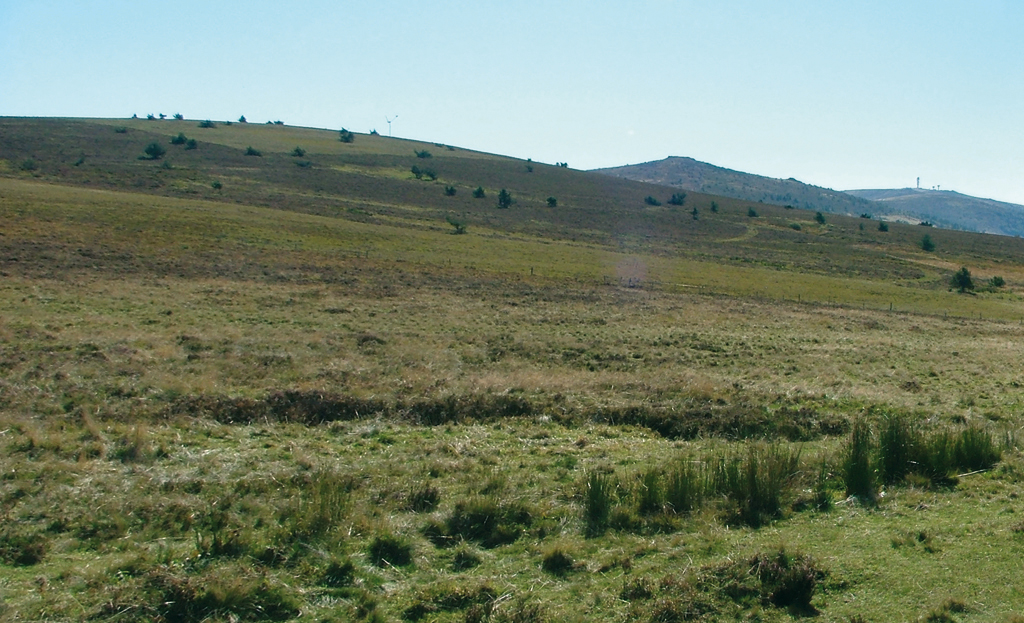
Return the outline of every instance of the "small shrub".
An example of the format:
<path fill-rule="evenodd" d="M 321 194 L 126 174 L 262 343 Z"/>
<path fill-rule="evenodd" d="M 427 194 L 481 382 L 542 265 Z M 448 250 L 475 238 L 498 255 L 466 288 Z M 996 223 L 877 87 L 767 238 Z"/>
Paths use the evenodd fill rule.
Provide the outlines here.
<path fill-rule="evenodd" d="M 552 196 L 547 197 L 547 205 L 549 208 L 553 208 L 557 207 L 557 198 Z"/>
<path fill-rule="evenodd" d="M 513 199 L 510 192 L 503 188 L 499 193 L 498 198 L 497 204 L 499 209 L 507 209 L 511 207 L 513 203 Z"/>
<path fill-rule="evenodd" d="M 393 566 L 398 567 L 409 565 L 412 561 L 413 557 L 412 545 L 406 540 L 396 535 L 388 534 L 382 534 L 375 537 L 368 547 L 368 553 L 373 564 L 379 567 Z"/>
<path fill-rule="evenodd" d="M 415 150 L 414 152 L 417 158 L 424 159 L 432 158 L 432 153 L 427 150 Z"/>
<path fill-rule="evenodd" d="M 247 156 L 262 157 L 262 153 L 258 150 L 251 146 L 246 147 L 245 155 Z"/>
<path fill-rule="evenodd" d="M 344 128 L 339 131 L 339 141 L 348 144 L 353 143 L 355 139 L 355 135 L 351 132 Z"/>
<path fill-rule="evenodd" d="M 151 142 L 144 150 L 146 157 L 151 160 L 156 160 L 161 158 L 166 152 L 166 150 L 163 146 L 156 142 Z"/>
<path fill-rule="evenodd" d="M 965 267 L 961 267 L 951 278 L 950 283 L 951 288 L 959 290 L 960 293 L 964 293 L 969 290 L 974 290 L 975 286 L 969 270 Z"/>
<path fill-rule="evenodd" d="M 185 145 L 185 149 L 188 150 L 193 150 L 197 148 L 198 144 L 196 140 L 191 138 L 186 141 Z"/>
<path fill-rule="evenodd" d="M 247 123 L 247 120 L 245 116 L 243 115 L 239 117 L 238 122 L 241 123 Z"/>
<path fill-rule="evenodd" d="M 206 120 L 199 122 L 198 127 L 206 129 L 215 128 L 216 124 L 210 120 Z"/>
<path fill-rule="evenodd" d="M 815 217 L 815 221 L 820 224 L 823 225 L 826 223 L 826 219 L 823 213 L 819 211 L 817 211 Z"/>
<path fill-rule="evenodd" d="M 653 206 L 659 206 L 663 204 L 660 201 L 654 197 L 649 195 L 649 196 L 645 197 L 644 201 L 646 205 Z"/>
<path fill-rule="evenodd" d="M 879 221 L 878 230 L 878 231 L 883 232 L 888 232 L 889 230 L 889 226 L 887 222 L 883 221 Z"/>
<path fill-rule="evenodd" d="M 211 183 L 211 187 L 216 190 L 220 190 L 223 186 L 221 182 L 219 181 L 215 181 Z"/>
<path fill-rule="evenodd" d="M 995 288 L 1001 288 L 1005 286 L 1005 280 L 1000 276 L 993 276 L 988 283 L 990 287 Z"/>
<path fill-rule="evenodd" d="M 752 207 L 748 207 L 748 209 L 747 216 L 751 218 L 755 218 L 759 216 L 756 210 Z"/>
<path fill-rule="evenodd" d="M 457 195 L 457 191 L 456 187 L 449 185 L 445 187 L 444 192 L 445 196 L 449 196 L 449 197 Z"/>
<path fill-rule="evenodd" d="M 20 166 L 21 170 L 29 172 L 37 170 L 37 165 L 34 159 L 29 158 L 22 161 Z"/>
<path fill-rule="evenodd" d="M 449 216 L 447 217 L 447 221 L 454 229 L 452 233 L 456 235 L 461 235 L 466 233 L 466 225 L 463 221 L 455 219 Z"/>
<path fill-rule="evenodd" d="M 866 213 L 861 213 L 860 216 L 861 219 L 867 219 L 869 220 L 873 218 L 872 214 Z"/>
<path fill-rule="evenodd" d="M 184 133 L 180 133 L 171 139 L 171 144 L 176 145 L 184 145 L 188 140 Z"/>
<path fill-rule="evenodd" d="M 128 128 L 123 126 L 119 126 L 114 128 L 115 133 L 121 134 L 125 134 L 128 132 Z"/>
<path fill-rule="evenodd" d="M 291 151 L 291 156 L 299 158 L 304 157 L 307 151 L 298 146 Z"/>
<path fill-rule="evenodd" d="M 796 231 L 800 231 L 802 230 L 802 226 L 798 223 L 790 223 L 790 228 Z"/>
<path fill-rule="evenodd" d="M 184 119 L 183 115 L 180 113 L 175 113 L 173 116 L 174 119 L 179 121 Z"/>
<path fill-rule="evenodd" d="M 920 245 L 921 249 L 927 252 L 930 252 L 934 251 L 936 247 L 930 235 L 926 234 L 922 239 Z"/>
<path fill-rule="evenodd" d="M 436 172 L 431 169 L 424 169 L 422 172 L 423 177 L 424 177 L 429 181 L 434 181 L 438 178 Z"/>
<path fill-rule="evenodd" d="M 418 165 L 413 165 L 410 170 L 416 179 L 422 179 L 423 175 L 423 171 Z"/>
<path fill-rule="evenodd" d="M 482 186 L 478 186 L 473 192 L 472 194 L 474 198 L 485 198 L 486 194 Z"/>
<path fill-rule="evenodd" d="M 684 191 L 683 193 L 674 193 L 668 201 L 669 205 L 680 206 L 684 206 L 687 195 Z"/>
<path fill-rule="evenodd" d="M 717 202 L 713 201 L 712 200 L 710 207 L 710 211 L 713 213 L 718 213 L 718 206 Z"/>
<path fill-rule="evenodd" d="M 542 555 L 542 569 L 546 572 L 558 576 L 562 576 L 572 571 L 575 567 L 575 561 L 571 555 L 562 547 L 556 546 Z"/>

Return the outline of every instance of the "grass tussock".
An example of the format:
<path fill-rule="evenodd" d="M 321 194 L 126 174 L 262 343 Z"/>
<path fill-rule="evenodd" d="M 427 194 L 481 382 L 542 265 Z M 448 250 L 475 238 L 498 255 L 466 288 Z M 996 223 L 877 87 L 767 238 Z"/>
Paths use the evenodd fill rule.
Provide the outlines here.
<path fill-rule="evenodd" d="M 710 505 L 728 521 L 753 526 L 758 526 L 781 516 L 789 498 L 793 497 L 801 467 L 800 452 L 777 445 L 761 445 L 753 444 L 744 454 L 714 453 L 697 462 L 687 458 L 676 462 L 667 468 L 650 468 L 629 481 L 617 480 L 604 474 L 590 474 L 584 488 L 584 516 L 587 534 L 594 535 L 609 527 L 619 530 L 673 531 L 678 528 L 678 520 L 673 516 L 684 516 Z"/>

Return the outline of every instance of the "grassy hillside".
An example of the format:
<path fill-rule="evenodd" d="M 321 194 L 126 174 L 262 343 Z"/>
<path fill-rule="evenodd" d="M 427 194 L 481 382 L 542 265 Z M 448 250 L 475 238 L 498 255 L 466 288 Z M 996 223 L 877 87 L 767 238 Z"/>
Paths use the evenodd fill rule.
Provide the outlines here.
<path fill-rule="evenodd" d="M 196 121 L 0 120 L 0 430 L 0 616 L 5 620 L 187 621 L 191 620 L 546 621 L 788 620 L 813 614 L 820 621 L 1017 621 L 1024 460 L 1017 448 L 1024 395 L 1021 288 L 1024 252 L 1010 239 L 870 221 L 828 216 L 693 194 L 680 207 L 668 204 L 672 189 L 440 146 L 362 135 L 344 144 L 333 131 L 236 124 L 198 129 Z M 966 295 L 948 291 L 948 277 L 965 264 L 979 282 L 1002 275 L 1007 285 Z M 160 160 L 137 159 L 154 140 L 168 149 Z M 180 131 L 199 140 L 194 150 L 168 142 Z M 433 168 L 438 180 L 415 179 L 410 167 Z M 517 201 L 508 210 L 496 207 L 502 187 Z M 937 244 L 931 253 L 918 246 L 924 232 Z"/>
<path fill-rule="evenodd" d="M 1013 236 L 1024 236 L 1024 206 L 963 195 L 957 192 L 907 188 L 890 190 L 852 190 L 847 193 L 877 202 L 881 207 L 875 211 L 877 215 L 914 222 L 927 221 L 941 227 Z"/>
<path fill-rule="evenodd" d="M 697 161 L 687 157 L 670 157 L 659 161 L 595 170 L 598 173 L 679 188 L 691 191 L 737 198 L 749 201 L 784 206 L 788 205 L 806 210 L 852 215 L 875 212 L 873 202 L 866 198 L 852 197 L 845 193 L 802 183 L 794 179 L 776 179 L 733 170 Z"/>

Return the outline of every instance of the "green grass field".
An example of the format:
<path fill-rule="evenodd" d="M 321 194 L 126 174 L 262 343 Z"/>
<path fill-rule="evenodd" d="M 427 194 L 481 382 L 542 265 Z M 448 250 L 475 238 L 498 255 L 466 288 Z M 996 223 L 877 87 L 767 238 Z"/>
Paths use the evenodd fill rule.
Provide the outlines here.
<path fill-rule="evenodd" d="M 647 206 L 645 196 L 670 197 L 669 189 L 437 145 L 362 135 L 344 144 L 333 131 L 238 123 L 200 129 L 196 121 L 0 119 L 0 582 L 1 620 L 228 621 L 250 620 L 569 621 L 786 620 L 811 616 L 820 621 L 1019 621 L 1024 463 L 1017 445 L 1022 400 L 1024 246 L 1019 240 L 892 224 L 885 233 L 871 220 L 830 216 L 823 226 L 812 213 L 691 194 L 683 206 Z M 890 477 L 885 425 L 904 421 L 917 432 L 906 474 Z M 866 472 L 850 468 L 856 422 L 868 424 L 873 436 Z M 980 288 L 972 295 L 949 291 L 950 275 L 967 265 Z M 868 474 L 872 495 L 849 496 L 856 474 Z M 168 148 L 160 160 L 138 159 L 153 140 Z M 169 143 L 180 131 L 199 143 L 192 151 Z M 415 179 L 412 166 L 433 168 L 437 180 Z M 502 187 L 517 201 L 509 210 L 496 207 Z M 918 246 L 925 232 L 937 243 L 930 254 Z M 1003 287 L 981 287 L 994 275 L 1006 279 Z M 448 219 L 467 224 L 458 236 Z"/>

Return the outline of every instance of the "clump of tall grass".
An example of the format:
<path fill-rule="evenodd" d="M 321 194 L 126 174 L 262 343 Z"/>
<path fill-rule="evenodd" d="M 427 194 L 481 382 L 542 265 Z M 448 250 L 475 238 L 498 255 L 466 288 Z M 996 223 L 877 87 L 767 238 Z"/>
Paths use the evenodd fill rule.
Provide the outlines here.
<path fill-rule="evenodd" d="M 391 566 L 399 567 L 411 564 L 413 557 L 413 548 L 411 543 L 403 537 L 389 533 L 383 533 L 376 536 L 369 545 L 367 550 L 371 561 L 378 567 Z"/>
<path fill-rule="evenodd" d="M 882 421 L 879 436 L 879 468 L 883 482 L 887 484 L 893 484 L 904 480 L 907 474 L 915 470 L 921 453 L 923 440 L 920 431 L 907 417 L 900 414 L 887 414 Z"/>
<path fill-rule="evenodd" d="M 599 473 L 591 473 L 588 477 L 584 493 L 584 517 L 586 524 L 586 531 L 588 536 L 600 536 L 608 527 L 610 518 L 615 499 L 615 480 L 608 475 Z"/>
<path fill-rule="evenodd" d="M 782 509 L 782 500 L 799 470 L 800 452 L 785 449 L 778 445 L 766 446 L 751 446 L 745 457 L 720 455 L 713 465 L 713 491 L 727 499 L 738 519 L 743 523 L 756 526 L 778 516 Z"/>
<path fill-rule="evenodd" d="M 258 620 L 281 621 L 293 618 L 300 613 L 300 602 L 294 590 L 284 583 L 276 582 L 242 564 L 206 567 L 199 574 L 186 575 L 171 567 L 161 566 L 144 574 L 137 589 L 132 591 L 116 592 L 90 618 L 123 620 L 128 612 L 146 613 L 146 616 L 128 617 L 133 620 L 189 621 L 212 620 Z"/>
<path fill-rule="evenodd" d="M 847 495 L 856 497 L 868 503 L 874 503 L 877 496 L 876 481 L 873 462 L 873 444 L 870 426 L 862 418 L 854 423 L 849 441 L 843 453 L 842 468 Z"/>
<path fill-rule="evenodd" d="M 342 522 L 347 512 L 351 492 L 355 484 L 352 478 L 329 469 L 319 469 L 313 473 L 311 479 L 301 493 L 297 507 L 294 511 L 292 531 L 295 536 L 304 539 L 317 539 L 325 536 Z"/>
<path fill-rule="evenodd" d="M 665 500 L 664 491 L 662 483 L 664 476 L 660 471 L 652 468 L 641 475 L 638 484 L 637 494 L 638 500 L 638 510 L 641 515 L 650 515 L 664 510 Z"/>
<path fill-rule="evenodd" d="M 689 460 L 685 460 L 678 463 L 667 471 L 665 478 L 665 500 L 669 507 L 676 513 L 687 513 L 699 509 L 704 503 L 708 493 L 708 484 L 706 475 L 700 464 Z"/>
<path fill-rule="evenodd" d="M 885 484 L 898 484 L 914 473 L 934 484 L 950 484 L 954 482 L 956 474 L 962 471 L 971 472 L 990 468 L 1002 458 L 1002 449 L 989 431 L 977 426 L 971 426 L 958 431 L 943 429 L 927 434 L 905 414 L 886 414 L 880 425 L 876 464 L 882 480 Z"/>
<path fill-rule="evenodd" d="M 436 545 L 441 546 L 454 544 L 461 540 L 474 541 L 487 548 L 493 548 L 515 542 L 532 523 L 533 518 L 530 509 L 525 505 L 516 501 L 501 501 L 491 496 L 479 496 L 457 502 L 449 516 L 444 521 L 432 521 L 424 529 L 424 535 Z"/>
<path fill-rule="evenodd" d="M 716 499 L 730 519 L 756 527 L 781 515 L 785 498 L 799 474 L 800 452 L 774 445 L 768 446 L 752 445 L 744 455 L 723 453 L 712 454 L 701 461 L 683 460 L 665 469 L 651 468 L 640 474 L 631 485 L 624 488 L 625 495 L 615 495 L 618 489 L 614 477 L 592 474 L 587 481 L 584 499 L 584 516 L 588 535 L 597 535 L 609 527 L 621 530 L 648 530 L 659 532 L 676 527 L 674 516 L 698 511 Z"/>

